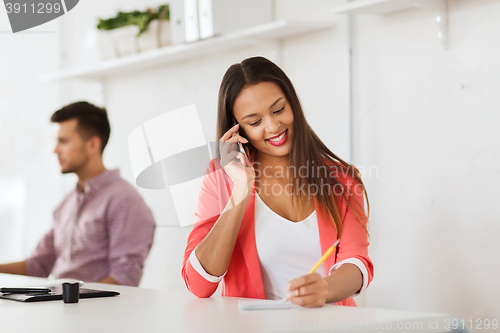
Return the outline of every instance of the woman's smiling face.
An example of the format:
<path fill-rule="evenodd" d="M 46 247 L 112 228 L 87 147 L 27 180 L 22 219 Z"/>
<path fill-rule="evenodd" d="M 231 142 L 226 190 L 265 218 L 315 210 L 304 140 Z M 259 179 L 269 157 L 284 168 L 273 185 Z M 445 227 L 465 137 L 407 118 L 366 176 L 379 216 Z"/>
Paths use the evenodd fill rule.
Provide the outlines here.
<path fill-rule="evenodd" d="M 242 90 L 236 99 L 233 107 L 235 120 L 240 124 L 240 128 L 244 130 L 246 137 L 250 142 L 260 153 L 276 157 L 281 157 L 286 156 L 290 153 L 293 137 L 293 128 L 294 118 L 292 109 L 280 87 L 275 82 L 262 82 L 255 85 L 248 86 Z"/>

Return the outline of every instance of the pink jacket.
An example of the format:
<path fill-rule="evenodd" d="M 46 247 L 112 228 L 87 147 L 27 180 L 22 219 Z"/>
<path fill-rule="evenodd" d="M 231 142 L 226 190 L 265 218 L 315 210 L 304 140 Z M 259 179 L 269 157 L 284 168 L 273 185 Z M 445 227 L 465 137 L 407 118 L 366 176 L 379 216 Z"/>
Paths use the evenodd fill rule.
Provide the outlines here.
<path fill-rule="evenodd" d="M 189 260 L 189 256 L 199 243 L 209 232 L 228 203 L 234 184 L 221 168 L 219 159 L 214 159 L 210 163 L 199 193 L 195 225 L 189 236 L 183 260 L 182 275 L 187 287 L 191 293 L 199 297 L 210 297 L 216 290 L 219 284 L 208 281 L 195 270 Z M 253 195 L 247 206 L 233 252 L 228 270 L 223 279 L 222 294 L 224 296 L 265 299 L 264 289 L 256 246 L 254 222 L 255 199 Z M 359 259 L 365 266 L 368 273 L 368 285 L 373 277 L 373 265 L 368 255 L 368 248 L 369 244 L 366 232 L 343 198 L 338 198 L 337 202 L 342 219 L 343 229 L 341 242 L 335 254 L 330 255 L 325 261 L 324 265 L 327 275 L 334 264 L 349 258 Z M 337 240 L 337 233 L 331 221 L 326 214 L 322 214 L 316 202 L 315 206 L 317 214 L 321 248 L 322 254 Z M 349 189 L 353 189 L 354 181 L 348 176 L 339 175 L 338 179 Z M 356 306 L 355 300 L 351 297 L 337 303 L 338 305 Z M 359 201 L 363 204 L 363 196 L 352 191 Z"/>

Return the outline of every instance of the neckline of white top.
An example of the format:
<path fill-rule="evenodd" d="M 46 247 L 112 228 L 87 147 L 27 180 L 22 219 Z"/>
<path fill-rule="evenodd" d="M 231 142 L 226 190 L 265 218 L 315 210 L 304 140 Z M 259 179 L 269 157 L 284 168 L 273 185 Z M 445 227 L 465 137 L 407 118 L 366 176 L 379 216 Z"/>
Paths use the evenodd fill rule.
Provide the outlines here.
<path fill-rule="evenodd" d="M 316 214 L 316 210 L 315 210 L 307 217 L 303 220 L 295 222 L 287 219 L 283 217 L 275 212 L 268 206 L 267 205 L 258 194 L 259 193 L 255 192 L 255 195 L 261 203 L 262 201 L 263 206 L 265 207 L 275 215 L 279 217 L 281 219 L 280 220 L 284 221 L 288 224 L 297 225 L 299 225 L 306 222 L 310 219 Z"/>

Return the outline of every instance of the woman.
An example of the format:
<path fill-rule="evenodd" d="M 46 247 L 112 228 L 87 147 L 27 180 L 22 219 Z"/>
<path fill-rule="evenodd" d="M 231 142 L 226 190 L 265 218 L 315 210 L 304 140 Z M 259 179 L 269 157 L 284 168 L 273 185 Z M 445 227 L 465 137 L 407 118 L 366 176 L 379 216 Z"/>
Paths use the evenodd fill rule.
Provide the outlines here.
<path fill-rule="evenodd" d="M 253 57 L 231 66 L 224 75 L 219 92 L 217 128 L 217 137 L 220 143 L 219 158 L 212 160 L 200 190 L 196 215 L 197 222 L 189 236 L 183 263 L 182 275 L 189 290 L 198 297 L 209 297 L 216 291 L 219 281 L 223 281 L 222 296 L 268 299 L 290 298 L 291 302 L 306 307 L 319 307 L 326 303 L 336 302 L 341 305 L 357 306 L 352 297 L 364 290 L 373 278 L 373 266 L 368 255 L 367 217 L 363 207 L 365 189 L 357 170 L 333 154 L 321 141 L 306 122 L 300 103 L 291 82 L 283 71 L 271 61 L 261 57 Z M 338 237 L 341 241 L 336 250 L 313 274 L 306 274 Z M 246 155 L 236 150 L 236 145 L 245 145 Z"/>

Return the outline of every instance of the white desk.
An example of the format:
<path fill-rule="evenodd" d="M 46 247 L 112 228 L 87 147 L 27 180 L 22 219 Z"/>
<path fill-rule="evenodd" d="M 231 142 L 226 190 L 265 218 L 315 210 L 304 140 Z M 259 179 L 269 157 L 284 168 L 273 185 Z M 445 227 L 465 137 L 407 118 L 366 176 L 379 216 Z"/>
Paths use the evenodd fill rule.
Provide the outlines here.
<path fill-rule="evenodd" d="M 122 295 L 106 298 L 82 299 L 76 304 L 66 304 L 61 301 L 26 303 L 0 299 L 0 332 L 74 333 L 85 332 L 115 332 L 126 333 L 130 332 L 215 333 L 236 332 L 240 333 L 281 332 L 387 332 L 450 332 L 443 328 L 448 317 L 441 314 L 408 312 L 378 309 L 342 307 L 330 305 L 315 309 L 295 308 L 285 310 L 249 311 L 239 312 L 237 298 L 215 297 L 204 299 L 199 299 L 187 292 L 169 292 L 147 289 L 91 283 L 85 283 L 84 287 L 96 289 L 113 290 L 119 291 Z M 0 274 L 0 287 L 45 286 L 48 280 L 28 277 Z M 429 323 L 440 322 L 440 329 L 434 330 L 429 328 Z M 415 329 L 403 329 L 407 327 L 414 325 Z M 402 329 L 396 329 L 398 324 Z"/>

